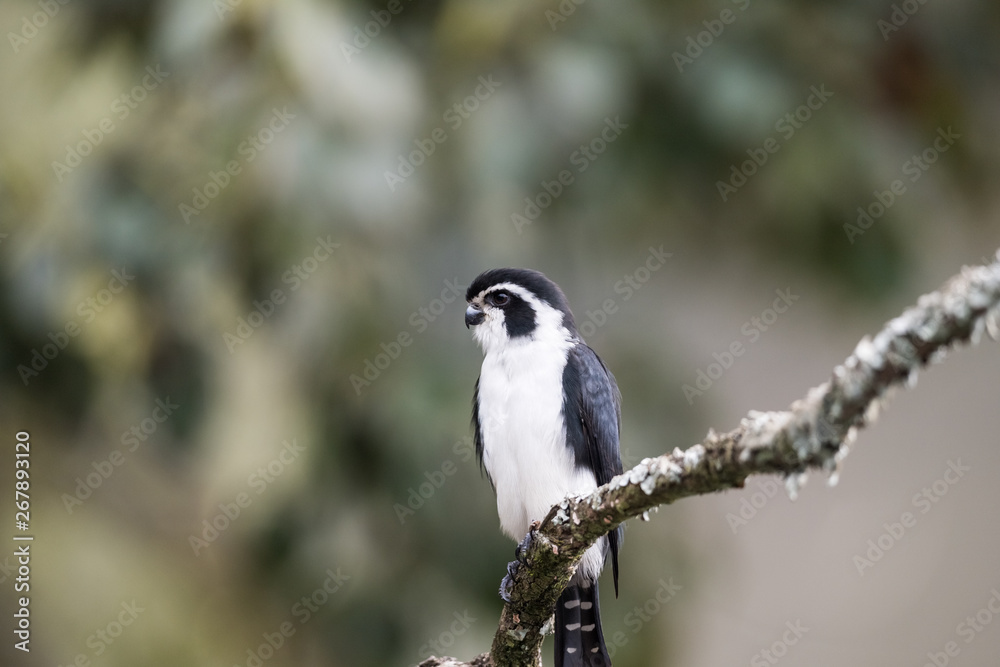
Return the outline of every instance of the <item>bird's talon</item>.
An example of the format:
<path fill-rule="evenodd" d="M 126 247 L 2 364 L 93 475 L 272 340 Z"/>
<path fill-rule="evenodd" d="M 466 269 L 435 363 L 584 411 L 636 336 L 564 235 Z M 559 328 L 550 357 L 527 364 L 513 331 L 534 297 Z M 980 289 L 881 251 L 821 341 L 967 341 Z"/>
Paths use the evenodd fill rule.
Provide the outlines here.
<path fill-rule="evenodd" d="M 533 526 L 515 549 L 515 557 L 521 564 L 526 564 L 527 554 L 533 541 L 534 526 Z"/>
<path fill-rule="evenodd" d="M 503 578 L 500 586 L 499 593 L 500 596 L 505 603 L 511 603 L 511 592 L 513 585 L 513 579 L 510 573 Z"/>
<path fill-rule="evenodd" d="M 501 598 L 508 603 L 511 601 L 511 591 L 513 587 L 515 579 L 522 566 L 521 561 L 515 560 L 507 563 L 507 573 L 501 583 L 499 593 Z"/>

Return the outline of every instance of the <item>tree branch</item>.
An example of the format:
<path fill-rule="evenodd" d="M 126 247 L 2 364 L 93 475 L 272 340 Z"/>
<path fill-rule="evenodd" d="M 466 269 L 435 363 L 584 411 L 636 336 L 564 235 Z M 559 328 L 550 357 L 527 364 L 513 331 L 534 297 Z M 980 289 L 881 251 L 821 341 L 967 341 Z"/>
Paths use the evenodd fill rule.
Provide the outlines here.
<path fill-rule="evenodd" d="M 808 469 L 822 469 L 835 480 L 839 463 L 846 455 L 858 429 L 873 423 L 890 390 L 898 386 L 913 387 L 919 368 L 942 359 L 953 346 L 967 342 L 977 343 L 985 330 L 995 340 L 1000 340 L 1000 251 L 995 261 L 985 267 L 965 268 L 937 291 L 920 297 L 916 305 L 886 324 L 874 338 L 864 337 L 844 363 L 835 368 L 830 379 L 781 412 L 750 412 L 735 430 L 720 435 L 710 430 L 703 443 L 644 461 L 588 495 L 569 498 L 553 508 L 536 529 L 526 562 L 516 575 L 509 603 L 505 605 L 491 650 L 466 663 L 450 658 L 429 658 L 420 667 L 509 667 L 541 664 L 541 647 L 557 598 L 570 579 L 580 558 L 590 545 L 623 522 L 681 498 L 741 487 L 751 474 L 782 474 L 793 499 Z"/>

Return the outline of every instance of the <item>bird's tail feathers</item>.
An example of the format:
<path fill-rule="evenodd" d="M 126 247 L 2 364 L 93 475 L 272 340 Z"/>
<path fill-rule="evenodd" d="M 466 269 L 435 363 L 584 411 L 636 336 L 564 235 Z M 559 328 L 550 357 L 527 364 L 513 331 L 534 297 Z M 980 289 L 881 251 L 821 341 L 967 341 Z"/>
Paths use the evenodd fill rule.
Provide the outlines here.
<path fill-rule="evenodd" d="M 598 587 L 597 582 L 583 582 L 578 585 L 572 584 L 566 588 L 558 600 L 555 612 L 555 643 L 554 662 L 557 667 L 611 667 L 611 662 L 607 650 L 600 621 Z"/>

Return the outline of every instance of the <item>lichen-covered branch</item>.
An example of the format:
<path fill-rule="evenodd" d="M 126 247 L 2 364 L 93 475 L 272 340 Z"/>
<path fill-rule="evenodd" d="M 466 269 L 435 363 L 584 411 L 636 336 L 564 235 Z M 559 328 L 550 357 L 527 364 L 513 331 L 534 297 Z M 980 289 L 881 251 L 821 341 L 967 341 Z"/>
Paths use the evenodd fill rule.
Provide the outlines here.
<path fill-rule="evenodd" d="M 541 646 L 557 598 L 569 580 L 581 556 L 593 542 L 623 522 L 681 498 L 741 487 L 751 474 L 782 474 L 793 497 L 807 470 L 818 469 L 835 478 L 857 430 L 873 422 L 889 391 L 898 386 L 912 387 L 919 369 L 942 358 L 954 345 L 978 341 L 984 332 L 1000 341 L 1000 251 L 992 265 L 964 269 L 939 290 L 921 297 L 917 304 L 886 324 L 874 338 L 864 337 L 844 363 L 835 368 L 830 379 L 781 412 L 750 412 L 736 429 L 720 435 L 711 430 L 702 443 L 645 461 L 586 496 L 570 498 L 553 508 L 537 528 L 526 562 L 516 575 L 509 603 L 505 605 L 491 650 L 466 663 L 449 658 L 430 658 L 421 667 L 539 666 Z"/>

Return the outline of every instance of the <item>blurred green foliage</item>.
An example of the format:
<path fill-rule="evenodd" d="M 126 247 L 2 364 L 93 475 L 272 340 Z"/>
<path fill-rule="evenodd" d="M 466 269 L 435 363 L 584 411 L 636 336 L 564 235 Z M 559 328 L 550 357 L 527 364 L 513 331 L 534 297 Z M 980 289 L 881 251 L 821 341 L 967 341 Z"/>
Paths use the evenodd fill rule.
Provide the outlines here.
<path fill-rule="evenodd" d="M 488 645 L 500 607 L 495 591 L 512 547 L 497 531 L 492 495 L 467 447 L 469 403 L 480 357 L 461 323 L 462 299 L 444 300 L 449 280 L 462 284 L 494 265 L 536 266 L 563 284 L 580 318 L 608 297 L 623 308 L 591 338 L 623 385 L 628 464 L 695 438 L 714 422 L 709 401 L 690 408 L 677 387 L 694 365 L 660 323 L 679 317 L 668 294 L 683 294 L 708 274 L 795 273 L 822 287 L 834 309 L 894 298 L 919 254 L 950 225 L 974 225 L 995 198 L 1000 150 L 997 131 L 1000 6 L 986 1 L 927 2 L 897 30 L 883 34 L 891 3 L 415 2 L 53 0 L 3 2 L 0 18 L 7 36 L 0 69 L 0 408 L 5 434 L 26 428 L 36 444 L 37 650 L 19 664 L 69 664 L 78 653 L 97 659 L 87 638 L 131 598 L 148 610 L 95 665 L 247 665 L 252 652 L 289 620 L 296 630 L 266 662 L 272 665 L 404 665 L 437 650 L 467 658 Z M 699 564 L 663 530 L 632 528 L 625 546 L 622 600 L 607 603 L 606 620 L 641 604 L 668 571 L 694 583 L 716 564 Z M 903 174 L 904 162 L 931 146 L 938 128 L 953 127 L 962 137 L 853 243 L 843 228 Z M 623 664 L 676 664 L 670 612 L 619 650 Z M 680 259 L 629 305 L 613 287 L 661 243 Z M 776 128 L 820 84 L 834 93 L 788 137 Z M 304 621 L 292 610 L 339 569 L 349 579 Z M 723 200 L 719 189 L 770 137 L 780 146 Z M 77 504 L 66 502 L 117 448 L 125 461 Z M 242 493 L 250 501 L 206 547 L 191 545 Z M 597 154 L 602 127 L 616 119 L 628 126 Z M 104 296 L 114 269 L 135 274 L 123 290 Z M 283 440 L 304 445 L 302 457 L 277 465 Z M 148 421 L 159 398 L 180 405 L 168 419 Z M 476 622 L 453 634 L 453 614 L 468 612 Z M 249 478 L 270 465 L 270 479 L 259 493 Z M 134 451 L 123 444 L 135 425 L 144 438 Z M 320 260 L 321 238 L 339 246 Z M 499 84 L 475 97 L 484 76 Z M 562 171 L 573 177 L 551 196 Z"/>

